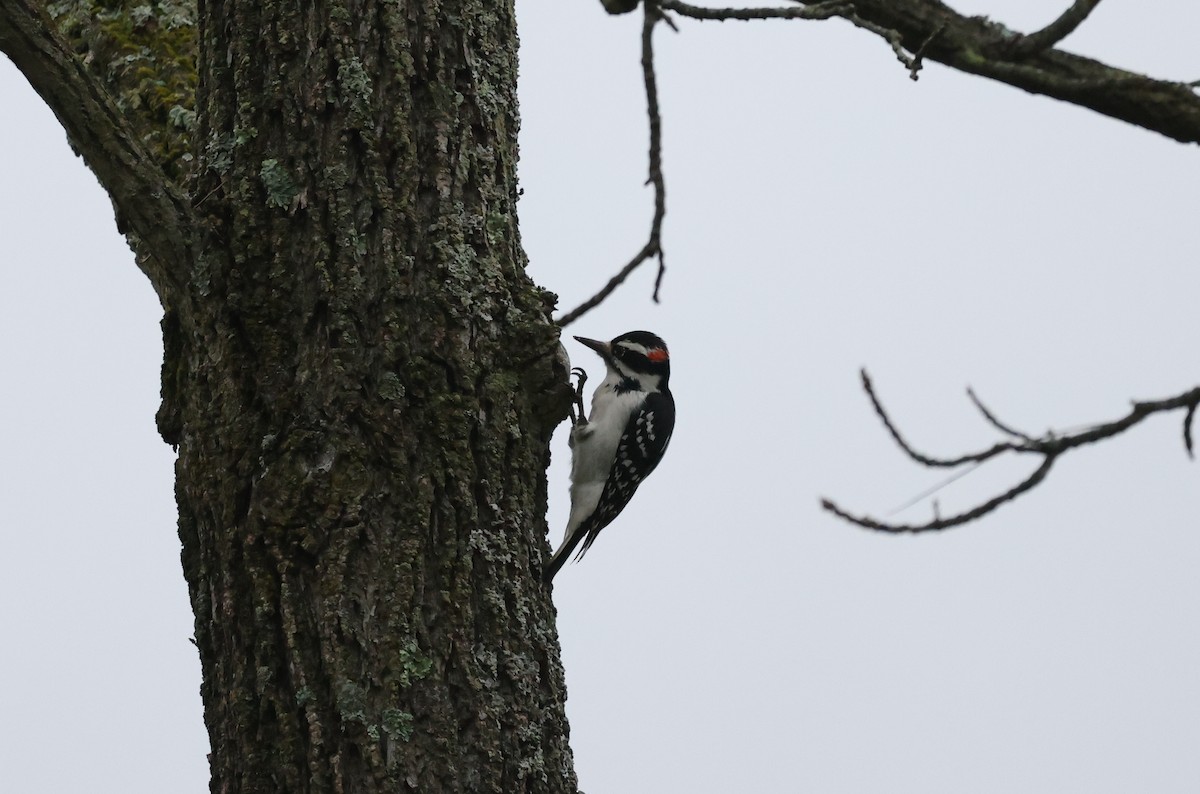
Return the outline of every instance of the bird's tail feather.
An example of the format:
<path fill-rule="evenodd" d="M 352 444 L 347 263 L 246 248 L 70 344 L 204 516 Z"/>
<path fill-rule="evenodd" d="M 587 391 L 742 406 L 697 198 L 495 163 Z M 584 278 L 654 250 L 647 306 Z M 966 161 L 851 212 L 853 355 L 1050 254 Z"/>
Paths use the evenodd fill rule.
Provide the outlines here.
<path fill-rule="evenodd" d="M 544 571 L 544 581 L 550 583 L 554 577 L 567 561 L 575 547 L 582 539 L 585 533 L 575 530 L 567 535 L 562 543 L 552 556 Z"/>

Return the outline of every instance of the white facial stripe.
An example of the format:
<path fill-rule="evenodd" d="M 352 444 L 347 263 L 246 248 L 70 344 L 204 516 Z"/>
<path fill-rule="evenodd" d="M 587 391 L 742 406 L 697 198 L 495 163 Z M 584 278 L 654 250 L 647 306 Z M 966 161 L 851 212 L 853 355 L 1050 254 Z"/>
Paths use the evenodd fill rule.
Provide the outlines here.
<path fill-rule="evenodd" d="M 649 349 L 641 344 L 627 340 L 618 342 L 616 346 L 621 347 L 645 356 L 649 353 Z"/>

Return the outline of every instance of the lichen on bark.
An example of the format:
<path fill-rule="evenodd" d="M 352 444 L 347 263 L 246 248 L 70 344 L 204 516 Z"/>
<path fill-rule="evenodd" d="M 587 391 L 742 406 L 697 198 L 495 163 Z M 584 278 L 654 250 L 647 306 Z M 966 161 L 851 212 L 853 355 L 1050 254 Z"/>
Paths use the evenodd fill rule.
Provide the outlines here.
<path fill-rule="evenodd" d="M 194 99 L 197 82 L 196 62 L 196 6 L 194 2 L 169 0 L 130 2 L 119 0 L 60 0 L 45 7 L 59 29 L 91 71 L 108 90 L 118 106 L 136 128 L 146 149 L 153 155 L 170 178 L 182 182 L 191 172 L 191 134 L 195 124 Z"/>
<path fill-rule="evenodd" d="M 214 792 L 390 791 L 575 792 L 564 707 L 565 691 L 549 592 L 542 583 L 549 436 L 570 402 L 548 295 L 528 279 L 517 227 L 516 28 L 512 4 L 467 0 L 334 0 L 318 8 L 272 1 L 224 0 L 200 6 L 64 0 L 51 9 L 65 35 L 144 147 L 113 147 L 121 158 L 149 151 L 167 186 L 185 185 L 191 202 L 171 222 L 185 226 L 154 238 L 153 213 L 129 216 L 139 258 L 164 263 L 148 270 L 165 305 L 162 436 L 179 449 L 176 487 L 183 566 L 193 607 Z"/>

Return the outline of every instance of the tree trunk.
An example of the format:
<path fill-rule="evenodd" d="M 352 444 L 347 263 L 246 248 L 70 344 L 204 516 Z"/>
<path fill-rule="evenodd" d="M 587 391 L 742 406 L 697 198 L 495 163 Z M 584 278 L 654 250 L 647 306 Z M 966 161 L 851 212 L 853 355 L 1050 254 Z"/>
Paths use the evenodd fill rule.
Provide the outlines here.
<path fill-rule="evenodd" d="M 513 6 L 476 0 L 331 2 L 313 6 L 242 0 L 201 4 L 196 35 L 172 33 L 198 46 L 196 116 L 186 119 L 195 157 L 181 155 L 182 128 L 164 132 L 160 115 L 181 119 L 173 105 L 148 112 L 142 92 L 155 81 L 113 70 L 126 56 L 87 60 L 109 79 L 92 80 L 29 0 L 2 0 L 0 42 L 52 106 L 109 191 L 165 307 L 162 435 L 178 447 L 177 494 L 183 565 L 195 614 L 214 792 L 575 792 L 564 707 L 565 693 L 550 592 L 542 583 L 549 438 L 570 402 L 549 295 L 528 280 L 517 228 L 516 30 Z M 127 38 L 170 28 L 164 8 L 108 4 L 107 16 L 92 16 L 90 1 L 59 4 L 60 24 L 75 52 L 143 53 L 145 69 L 185 70 L 169 103 L 187 101 L 189 59 L 164 59 Z M 171 6 L 172 20 L 188 25 L 185 5 Z M 78 110 L 71 92 L 90 98 Z"/>
<path fill-rule="evenodd" d="M 186 307 L 179 307 L 179 349 L 167 365 L 166 435 L 179 428 L 178 496 L 184 567 L 197 620 L 214 791 L 548 791 L 575 791 L 552 603 L 539 578 L 544 548 L 548 441 L 565 403 L 550 302 L 525 276 L 516 220 L 516 36 L 513 9 L 476 0 L 422 4 L 333 2 L 312 10 L 254 0 L 233 0 L 201 8 L 197 206 L 206 221 Z"/>

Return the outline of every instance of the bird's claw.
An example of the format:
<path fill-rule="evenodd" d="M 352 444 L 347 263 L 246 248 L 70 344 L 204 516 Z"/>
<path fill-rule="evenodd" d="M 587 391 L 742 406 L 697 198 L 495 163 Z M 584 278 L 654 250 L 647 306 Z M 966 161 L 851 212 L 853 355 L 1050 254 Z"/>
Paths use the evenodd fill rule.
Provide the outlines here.
<path fill-rule="evenodd" d="M 573 399 L 571 409 L 571 417 L 573 425 L 579 425 L 586 424 L 588 420 L 585 415 L 583 395 L 584 389 L 587 379 L 587 372 L 578 366 L 571 369 L 570 374 L 575 376 L 579 379 L 577 383 L 573 388 Z"/>

